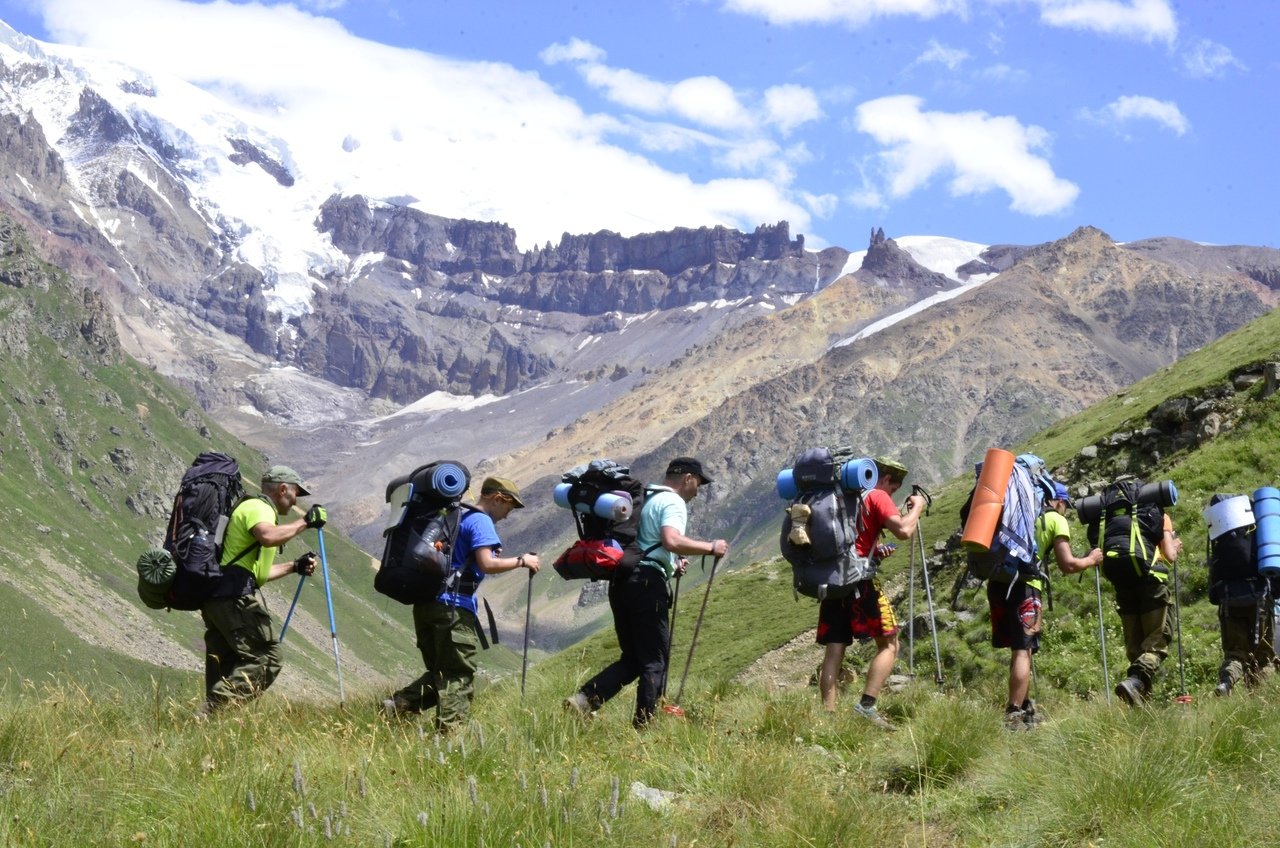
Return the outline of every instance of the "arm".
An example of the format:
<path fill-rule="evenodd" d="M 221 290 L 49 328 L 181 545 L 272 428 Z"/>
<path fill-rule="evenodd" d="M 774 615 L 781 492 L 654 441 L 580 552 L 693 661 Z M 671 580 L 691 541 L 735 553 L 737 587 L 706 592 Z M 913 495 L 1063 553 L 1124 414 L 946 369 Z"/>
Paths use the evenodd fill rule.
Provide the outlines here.
<path fill-rule="evenodd" d="M 264 521 L 254 525 L 250 532 L 262 547 L 278 547 L 295 538 L 308 528 L 306 518 L 300 518 L 295 521 L 284 524 L 276 524 Z"/>
<path fill-rule="evenodd" d="M 1068 538 L 1064 536 L 1057 536 L 1054 541 L 1053 548 L 1055 558 L 1063 574 L 1068 575 L 1086 570 L 1086 569 L 1100 565 L 1103 559 L 1102 551 L 1095 547 L 1084 557 L 1077 558 L 1072 551 Z"/>
<path fill-rule="evenodd" d="M 521 568 L 528 568 L 532 574 L 537 574 L 540 564 L 538 556 L 533 553 L 527 553 L 512 557 L 500 557 L 496 556 L 492 547 L 485 546 L 476 549 L 474 553 L 477 568 L 483 573 L 487 575 L 507 572 Z"/>
<path fill-rule="evenodd" d="M 1173 530 L 1171 518 L 1166 513 L 1164 520 L 1163 535 L 1159 545 L 1160 553 L 1164 560 L 1170 563 L 1175 563 L 1182 549 L 1182 543 L 1177 533 Z"/>
<path fill-rule="evenodd" d="M 884 523 L 884 527 L 900 540 L 910 539 L 916 530 L 925 505 L 924 497 L 913 494 L 907 498 L 906 503 L 907 510 L 905 514 L 894 514 L 887 517 Z"/>
<path fill-rule="evenodd" d="M 725 556 L 728 550 L 727 541 L 723 539 L 717 539 L 713 541 L 704 541 L 696 540 L 686 536 L 673 526 L 665 525 L 661 527 L 661 539 L 662 547 L 669 552 L 684 556 L 699 555 L 709 555 L 719 557 Z"/>

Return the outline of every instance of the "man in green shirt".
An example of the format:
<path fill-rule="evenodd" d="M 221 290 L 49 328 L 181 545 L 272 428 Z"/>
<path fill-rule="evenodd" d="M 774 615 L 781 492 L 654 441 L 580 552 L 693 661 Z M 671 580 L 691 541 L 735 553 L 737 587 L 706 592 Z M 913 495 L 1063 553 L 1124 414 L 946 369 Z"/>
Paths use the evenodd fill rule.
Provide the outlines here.
<path fill-rule="evenodd" d="M 281 670 L 279 645 L 266 608 L 254 592 L 268 582 L 293 573 L 308 575 L 315 571 L 315 554 L 307 553 L 295 560 L 275 561 L 277 550 L 309 528 L 323 527 L 327 518 L 323 506 L 313 505 L 304 517 L 281 525 L 278 518 L 289 514 L 300 496 L 310 495 L 297 472 L 286 466 L 278 465 L 268 469 L 261 482 L 262 495 L 242 501 L 233 511 L 224 536 L 221 560 L 222 576 L 200 611 L 205 624 L 206 661 L 205 666 L 206 699 L 197 714 L 206 716 L 229 703 L 247 701 L 267 690 Z"/>

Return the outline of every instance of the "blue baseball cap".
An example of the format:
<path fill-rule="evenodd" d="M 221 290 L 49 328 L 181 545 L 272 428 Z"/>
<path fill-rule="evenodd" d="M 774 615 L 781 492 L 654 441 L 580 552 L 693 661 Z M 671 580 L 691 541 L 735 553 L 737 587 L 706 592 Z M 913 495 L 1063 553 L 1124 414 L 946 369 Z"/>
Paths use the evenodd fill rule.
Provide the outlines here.
<path fill-rule="evenodd" d="M 1068 487 L 1064 484 L 1060 482 L 1054 482 L 1054 499 L 1061 500 L 1066 503 L 1068 507 L 1072 506 L 1071 498 L 1070 497 Z"/>

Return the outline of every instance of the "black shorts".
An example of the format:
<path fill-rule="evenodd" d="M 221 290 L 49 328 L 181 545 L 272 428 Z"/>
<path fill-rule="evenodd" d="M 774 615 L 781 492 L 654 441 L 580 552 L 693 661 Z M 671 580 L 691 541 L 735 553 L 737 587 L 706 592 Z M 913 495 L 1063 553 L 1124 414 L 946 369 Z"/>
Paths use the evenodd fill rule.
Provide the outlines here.
<path fill-rule="evenodd" d="M 992 645 L 997 648 L 1009 648 L 1015 650 L 1029 650 L 1033 653 L 1038 652 L 1042 615 L 1040 590 L 1020 579 L 1011 584 L 993 581 L 987 582 L 987 595 L 990 612 L 992 632 Z"/>

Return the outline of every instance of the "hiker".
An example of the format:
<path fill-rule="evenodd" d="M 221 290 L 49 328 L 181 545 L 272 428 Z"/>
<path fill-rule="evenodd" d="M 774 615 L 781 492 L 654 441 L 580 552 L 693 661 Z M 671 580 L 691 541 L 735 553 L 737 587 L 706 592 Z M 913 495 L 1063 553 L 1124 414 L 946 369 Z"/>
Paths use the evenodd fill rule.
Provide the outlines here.
<path fill-rule="evenodd" d="M 1175 562 L 1182 549 L 1182 542 L 1173 528 L 1170 516 L 1164 512 L 1161 538 L 1155 552 L 1155 560 L 1148 573 L 1131 585 L 1122 586 L 1113 582 L 1125 642 L 1126 656 L 1130 664 L 1126 678 L 1115 687 L 1116 694 L 1129 705 L 1136 706 L 1149 696 L 1155 676 L 1168 653 L 1168 647 L 1173 638 L 1172 599 L 1169 586 L 1169 566 Z"/>
<path fill-rule="evenodd" d="M 1041 720 L 1029 695 L 1033 655 L 1039 650 L 1042 616 L 1041 595 L 1049 578 L 1047 571 L 1051 561 L 1055 559 L 1063 575 L 1078 573 L 1101 564 L 1104 555 L 1099 548 L 1093 548 L 1085 557 L 1076 557 L 1072 551 L 1069 525 L 1065 517 L 1072 505 L 1068 489 L 1062 482 L 1055 482 L 1053 496 L 1045 500 L 1044 509 L 1034 522 L 1036 547 L 1039 554 L 1039 571 L 1043 576 L 1004 582 L 992 578 L 986 586 L 991 619 L 993 648 L 1009 648 L 1011 652 L 1005 722 L 1010 729 L 1032 728 Z"/>
<path fill-rule="evenodd" d="M 853 593 L 839 599 L 825 599 L 820 602 L 816 643 L 826 646 L 818 682 L 824 709 L 833 713 L 836 709 L 839 676 L 846 650 L 854 639 L 874 639 L 876 653 L 868 667 L 862 696 L 854 711 L 880 728 L 892 730 L 894 726 L 877 711 L 877 700 L 896 660 L 899 628 L 890 602 L 882 593 L 878 579 L 871 578 L 860 583 Z M 925 498 L 917 493 L 908 496 L 901 514 L 891 497 L 902 485 L 908 470 L 901 463 L 885 458 L 875 458 L 879 482 L 863 494 L 855 551 L 859 557 L 886 556 L 892 551 L 877 544 L 882 531 L 887 530 L 900 540 L 912 538 L 925 505 Z"/>
<path fill-rule="evenodd" d="M 273 682 L 281 670 L 280 650 L 265 603 L 254 593 L 267 583 L 293 573 L 312 575 L 316 564 L 315 553 L 306 553 L 294 560 L 276 561 L 277 550 L 308 529 L 324 527 L 327 517 L 325 508 L 314 504 L 302 518 L 280 525 L 278 517 L 288 515 L 299 499 L 310 495 L 298 473 L 287 466 L 276 465 L 267 470 L 260 483 L 261 495 L 243 499 L 231 513 L 224 538 L 220 563 L 223 572 L 200 609 L 205 626 L 205 673 L 206 697 L 197 714 L 204 717 L 229 704 L 244 702 L 261 695 Z"/>
<path fill-rule="evenodd" d="M 1258 565 L 1261 532 L 1249 497 L 1214 494 L 1204 514 L 1208 528 L 1208 553 L 1209 599 L 1218 609 L 1223 656 L 1214 696 L 1228 696 L 1242 679 L 1250 687 L 1257 685 L 1276 662 L 1273 607 L 1276 594 L 1275 579 L 1270 568 L 1260 572 Z"/>
<path fill-rule="evenodd" d="M 480 499 L 462 517 L 452 551 L 452 567 L 461 571 L 461 581 L 434 598 L 412 605 L 416 640 L 426 669 L 424 674 L 382 702 L 385 711 L 392 716 L 417 713 L 434 707 L 436 728 L 441 731 L 453 730 L 466 720 L 474 693 L 473 683 L 481 634 L 475 592 L 485 576 L 524 568 L 535 575 L 541 566 L 535 553 L 501 557 L 502 544 L 494 525 L 524 505 L 518 487 L 507 478 L 489 477 L 482 482 Z"/>
<path fill-rule="evenodd" d="M 638 564 L 630 568 L 619 566 L 609 584 L 609 600 L 621 654 L 620 658 L 597 674 L 565 701 L 565 708 L 582 716 L 590 715 L 632 681 L 638 680 L 633 726 L 640 730 L 653 716 L 665 684 L 668 664 L 669 611 L 672 598 L 667 584 L 673 575 L 682 575 L 687 567 L 687 556 L 699 555 L 723 558 L 728 552 L 727 540 L 701 541 L 686 536 L 687 504 L 696 497 L 700 487 L 712 483 L 698 458 L 679 456 L 669 462 L 662 486 L 647 486 L 635 543 L 641 555 Z"/>

